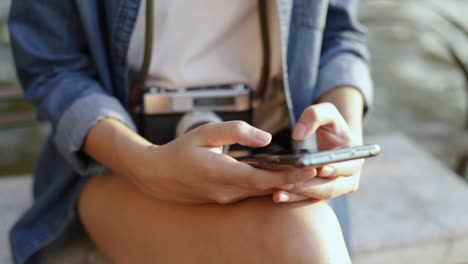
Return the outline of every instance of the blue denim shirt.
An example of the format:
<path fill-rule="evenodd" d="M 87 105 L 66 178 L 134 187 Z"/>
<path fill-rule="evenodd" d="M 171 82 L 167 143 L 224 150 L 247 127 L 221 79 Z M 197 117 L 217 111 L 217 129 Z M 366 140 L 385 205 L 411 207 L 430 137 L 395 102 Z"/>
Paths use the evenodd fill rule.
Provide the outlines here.
<path fill-rule="evenodd" d="M 33 190 L 34 204 L 18 221 L 11 231 L 10 238 L 14 258 L 17 263 L 34 261 L 37 252 L 59 236 L 76 217 L 76 202 L 82 188 L 90 176 L 98 174 L 103 168 L 80 151 L 85 136 L 90 128 L 101 119 L 108 117 L 119 119 L 134 130 L 135 126 L 127 111 L 127 100 L 130 80 L 127 52 L 140 1 L 136 0 L 90 1 L 67 0 L 13 0 L 9 18 L 9 29 L 18 76 L 27 98 L 38 107 L 38 119 L 49 121 L 52 126 L 52 134 L 46 142 L 36 168 Z M 337 86 L 354 86 L 362 92 L 367 106 L 372 101 L 372 85 L 367 64 L 368 53 L 364 43 L 365 36 L 357 20 L 358 0 L 276 0 L 280 21 L 282 63 L 285 92 L 292 122 L 299 117 L 305 107 L 313 103 L 315 99 Z M 346 226 L 346 210 L 343 198 L 335 201 L 340 220 Z"/>

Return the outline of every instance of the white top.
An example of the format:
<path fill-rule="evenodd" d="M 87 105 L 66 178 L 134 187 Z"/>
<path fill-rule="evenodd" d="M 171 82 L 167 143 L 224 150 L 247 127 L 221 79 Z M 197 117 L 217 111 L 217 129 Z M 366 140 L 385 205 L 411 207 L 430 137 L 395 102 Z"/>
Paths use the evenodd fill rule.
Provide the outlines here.
<path fill-rule="evenodd" d="M 147 83 L 159 87 L 172 89 L 242 83 L 247 84 L 254 92 L 259 82 L 263 61 L 260 22 L 258 11 L 258 1 L 252 0 L 223 1 L 217 0 L 155 0 L 153 53 Z M 254 104 L 254 125 L 273 133 L 289 125 L 289 121 L 284 96 L 281 79 L 281 58 L 278 17 L 274 1 L 267 1 L 270 41 L 270 69 L 269 84 L 265 100 L 261 103 L 257 100 Z M 145 13 L 146 1 L 142 0 L 134 30 L 131 38 L 128 56 L 130 66 L 133 71 L 138 72 L 142 64 L 144 51 Z"/>

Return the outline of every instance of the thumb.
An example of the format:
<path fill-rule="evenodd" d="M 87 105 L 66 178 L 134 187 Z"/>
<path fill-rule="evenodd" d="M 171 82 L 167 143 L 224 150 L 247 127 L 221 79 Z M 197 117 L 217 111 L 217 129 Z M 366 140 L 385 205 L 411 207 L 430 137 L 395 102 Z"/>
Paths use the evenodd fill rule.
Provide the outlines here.
<path fill-rule="evenodd" d="M 238 144 L 251 147 L 262 147 L 268 145 L 271 141 L 272 136 L 269 133 L 254 127 L 243 121 L 229 121 L 227 122 L 211 123 L 203 125 L 187 133 L 186 135 L 192 138 L 192 142 L 197 146 L 213 147 L 217 147 L 225 145 Z"/>

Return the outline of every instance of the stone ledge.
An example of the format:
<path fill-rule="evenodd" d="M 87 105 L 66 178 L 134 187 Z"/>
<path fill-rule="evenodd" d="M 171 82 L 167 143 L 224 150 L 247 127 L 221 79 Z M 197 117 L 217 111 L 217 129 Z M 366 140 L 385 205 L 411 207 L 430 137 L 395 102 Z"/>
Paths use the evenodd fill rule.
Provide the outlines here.
<path fill-rule="evenodd" d="M 369 143 L 379 143 L 382 147 L 382 153 L 378 158 L 367 160 L 363 173 L 360 190 L 351 196 L 352 226 L 353 242 L 355 251 L 354 260 L 357 264 L 372 263 L 459 263 L 468 261 L 468 252 L 462 248 L 468 246 L 468 214 L 464 202 L 468 201 L 468 186 L 456 175 L 428 154 L 424 152 L 416 146 L 404 134 L 396 133 L 366 138 Z"/>

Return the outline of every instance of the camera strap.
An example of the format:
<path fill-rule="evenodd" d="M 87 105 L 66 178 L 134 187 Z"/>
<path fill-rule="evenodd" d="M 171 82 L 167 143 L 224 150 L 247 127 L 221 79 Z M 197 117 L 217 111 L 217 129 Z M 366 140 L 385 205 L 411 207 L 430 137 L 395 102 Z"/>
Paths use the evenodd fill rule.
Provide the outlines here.
<path fill-rule="evenodd" d="M 129 105 L 132 113 L 138 113 L 142 102 L 142 97 L 146 88 L 145 84 L 148 76 L 152 57 L 153 44 L 154 38 L 154 0 L 146 0 L 145 38 L 144 45 L 144 54 L 142 66 L 138 76 L 133 83 L 131 89 L 129 97 Z M 265 95 L 268 84 L 268 80 L 270 71 L 270 51 L 269 38 L 268 19 L 267 0 L 258 0 L 258 7 L 263 55 L 262 53 L 263 60 L 261 72 L 256 94 L 257 97 L 263 99 Z"/>
<path fill-rule="evenodd" d="M 260 23 L 261 38 L 262 44 L 263 56 L 263 61 L 259 83 L 257 87 L 256 96 L 261 99 L 264 99 L 268 85 L 268 81 L 270 72 L 270 43 L 269 41 L 270 37 L 268 23 L 268 12 L 266 4 L 266 0 L 259 0 L 258 4 L 258 8 Z"/>
<path fill-rule="evenodd" d="M 135 118 L 141 110 L 142 98 L 143 94 L 145 91 L 146 87 L 145 83 L 148 75 L 151 61 L 152 57 L 153 44 L 154 32 L 154 0 L 146 0 L 145 33 L 144 50 L 143 63 L 138 76 L 133 83 L 130 91 L 129 100 L 129 106 L 132 114 Z"/>

